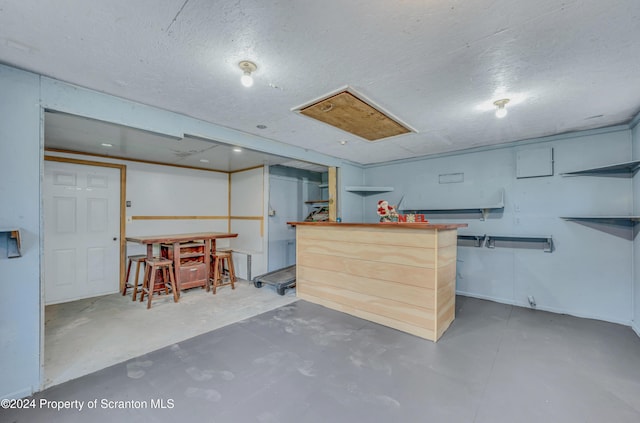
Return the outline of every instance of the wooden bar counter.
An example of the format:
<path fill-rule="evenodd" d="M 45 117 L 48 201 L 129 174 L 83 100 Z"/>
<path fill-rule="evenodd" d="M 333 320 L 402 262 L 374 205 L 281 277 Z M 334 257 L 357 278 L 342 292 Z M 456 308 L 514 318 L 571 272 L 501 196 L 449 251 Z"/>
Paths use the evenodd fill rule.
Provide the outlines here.
<path fill-rule="evenodd" d="M 464 224 L 394 223 L 367 224 L 321 222 L 287 222 L 296 226 L 297 294 L 299 298 L 431 340 L 437 341 L 455 318 L 455 298 L 457 235 L 457 228 L 468 226 Z"/>

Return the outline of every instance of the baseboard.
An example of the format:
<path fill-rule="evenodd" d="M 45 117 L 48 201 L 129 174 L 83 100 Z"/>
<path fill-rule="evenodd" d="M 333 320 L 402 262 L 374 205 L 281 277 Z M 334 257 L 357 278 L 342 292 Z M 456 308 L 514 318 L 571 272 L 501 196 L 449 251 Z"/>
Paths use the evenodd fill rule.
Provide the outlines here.
<path fill-rule="evenodd" d="M 35 392 L 31 387 L 30 387 L 10 393 L 0 393 L 0 398 L 5 399 L 18 399 L 27 397 L 31 395 Z"/>
<path fill-rule="evenodd" d="M 537 305 L 534 310 L 570 315 L 575 317 L 598 320 L 622 325 L 627 326 L 632 326 L 634 330 L 640 337 L 640 330 L 637 325 L 634 328 L 631 321 L 614 319 L 597 315 L 580 313 L 549 307 Z M 456 294 L 459 295 L 491 301 L 514 306 L 530 309 L 532 309 L 528 303 L 521 303 L 508 299 L 498 298 L 482 295 L 460 291 L 456 291 Z"/>
<path fill-rule="evenodd" d="M 512 300 L 500 298 L 493 297 L 479 294 L 462 291 L 457 290 L 455 295 L 458 295 L 485 300 L 491 301 L 503 304 L 512 305 L 517 305 Z"/>

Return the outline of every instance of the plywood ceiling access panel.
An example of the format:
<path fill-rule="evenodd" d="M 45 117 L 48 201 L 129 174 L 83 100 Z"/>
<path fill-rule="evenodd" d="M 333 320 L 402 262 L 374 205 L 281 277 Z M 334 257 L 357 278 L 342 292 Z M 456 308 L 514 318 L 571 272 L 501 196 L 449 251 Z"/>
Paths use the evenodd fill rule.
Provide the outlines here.
<path fill-rule="evenodd" d="M 411 132 L 409 129 L 374 107 L 358 98 L 347 90 L 300 109 L 300 113 L 358 136 L 370 141 L 374 141 Z"/>

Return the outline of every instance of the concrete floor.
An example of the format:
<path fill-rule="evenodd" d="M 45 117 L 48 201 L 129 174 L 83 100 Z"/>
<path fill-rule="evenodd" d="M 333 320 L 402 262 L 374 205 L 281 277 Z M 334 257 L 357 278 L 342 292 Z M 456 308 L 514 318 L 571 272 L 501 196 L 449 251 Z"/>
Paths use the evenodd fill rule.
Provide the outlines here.
<path fill-rule="evenodd" d="M 230 286 L 218 288 L 216 296 L 199 288 L 183 291 L 179 303 L 174 303 L 171 295 L 154 297 L 151 309 L 146 310 L 146 303 L 132 302 L 130 294 L 126 297 L 114 294 L 48 306 L 45 310 L 45 387 L 49 387 L 87 374 L 189 338 L 259 314 L 290 303 L 296 300 L 294 289 L 287 290 L 285 296 L 276 295 L 274 287 L 267 285 L 258 290 L 248 281 L 240 280 L 233 291 Z"/>
<path fill-rule="evenodd" d="M 629 327 L 520 308 L 471 298 L 457 297 L 457 319 L 437 344 L 432 342 L 300 300 L 265 313 L 162 348 L 80 378 L 53 387 L 35 395 L 35 409 L 0 411 L 0 422 L 103 422 L 115 420 L 130 422 L 417 422 L 521 422 L 640 422 L 640 339 Z M 78 401 L 67 405 L 77 408 L 55 411 L 50 401 Z M 129 342 L 145 342 L 133 337 Z"/>

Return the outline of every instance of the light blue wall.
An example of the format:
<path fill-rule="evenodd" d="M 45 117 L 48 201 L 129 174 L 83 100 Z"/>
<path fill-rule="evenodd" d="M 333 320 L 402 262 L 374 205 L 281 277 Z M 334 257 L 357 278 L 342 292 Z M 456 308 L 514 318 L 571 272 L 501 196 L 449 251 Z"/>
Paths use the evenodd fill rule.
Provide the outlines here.
<path fill-rule="evenodd" d="M 633 191 L 631 178 L 585 177 L 564 177 L 559 174 L 578 169 L 629 161 L 632 155 L 631 132 L 625 127 L 614 128 L 535 140 L 506 147 L 369 167 L 364 171 L 367 185 L 395 186 L 393 192 L 370 197 L 365 200 L 365 217 L 369 222 L 377 219 L 375 201 L 385 199 L 396 205 L 404 195 L 410 198 L 421 194 L 426 202 L 459 204 L 462 196 L 471 205 L 478 197 L 505 189 L 505 211 L 491 213 L 487 221 L 481 221 L 478 213 L 450 215 L 426 214 L 432 222 L 447 221 L 470 224 L 462 233 L 504 235 L 552 235 L 556 247 L 553 254 L 534 249 L 458 247 L 458 293 L 528 307 L 527 296 L 534 296 L 539 309 L 605 320 L 629 325 L 632 318 L 633 243 L 630 230 L 623 229 L 622 237 L 573 222 L 563 220 L 559 216 L 630 215 L 633 209 Z M 553 147 L 555 159 L 554 176 L 516 179 L 516 154 L 521 151 L 539 149 Z M 464 173 L 464 183 L 439 184 L 439 174 Z"/>
<path fill-rule="evenodd" d="M 41 319 L 40 290 L 41 240 L 40 231 L 40 179 L 43 156 L 41 145 L 41 114 L 43 109 L 50 109 L 178 137 L 188 134 L 301 160 L 340 168 L 347 185 L 352 174 L 362 176 L 361 168 L 335 158 L 214 125 L 185 116 L 132 102 L 5 66 L 0 65 L 0 177 L 0 226 L 20 227 L 23 234 L 24 257 L 8 260 L 0 260 L 0 398 L 25 396 L 39 389 L 41 385 L 40 362 L 41 344 L 40 325 Z M 358 215 L 358 210 L 349 212 Z"/>
<path fill-rule="evenodd" d="M 268 271 L 272 271 L 296 264 L 296 229 L 286 223 L 292 221 L 303 221 L 311 211 L 313 206 L 304 203 L 309 200 L 327 199 L 326 189 L 320 189 L 323 177 L 321 173 L 279 166 L 270 166 L 269 171 L 269 207 L 274 213 L 268 217 Z"/>
<path fill-rule="evenodd" d="M 22 257 L 10 259 L 0 257 L 0 398 L 25 396 L 38 388 L 40 383 L 40 204 L 40 158 L 41 154 L 40 135 L 39 80 L 37 76 L 0 66 L 0 228 L 20 228 L 22 241 Z"/>
<path fill-rule="evenodd" d="M 343 166 L 338 175 L 338 183 L 340 190 L 338 209 L 338 216 L 345 222 L 350 222 L 361 223 L 365 221 L 364 206 L 364 199 L 359 195 L 344 190 L 344 186 L 355 185 L 362 185 L 364 181 L 364 168 L 357 166 Z"/>
<path fill-rule="evenodd" d="M 634 240 L 634 246 L 633 251 L 634 255 L 633 282 L 633 319 L 632 326 L 636 333 L 640 336 L 640 236 L 636 236 Z M 633 160 L 640 160 L 640 113 L 633 122 L 632 136 L 633 142 Z M 633 177 L 634 205 L 634 215 L 640 215 L 640 171 Z M 640 227 L 638 224 L 636 228 Z"/>

